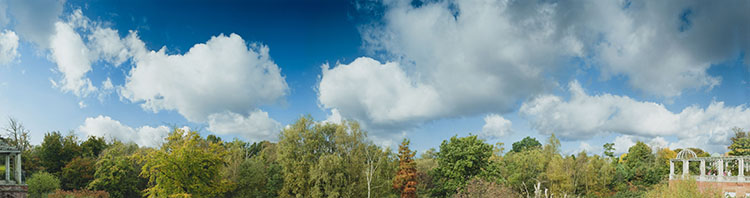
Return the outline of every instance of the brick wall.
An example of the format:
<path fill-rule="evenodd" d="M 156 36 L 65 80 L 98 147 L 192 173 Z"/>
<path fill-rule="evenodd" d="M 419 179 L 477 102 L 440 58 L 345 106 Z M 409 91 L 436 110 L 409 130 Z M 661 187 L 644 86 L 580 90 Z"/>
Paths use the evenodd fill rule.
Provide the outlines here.
<path fill-rule="evenodd" d="M 0 198 L 27 198 L 28 185 L 0 185 Z"/>

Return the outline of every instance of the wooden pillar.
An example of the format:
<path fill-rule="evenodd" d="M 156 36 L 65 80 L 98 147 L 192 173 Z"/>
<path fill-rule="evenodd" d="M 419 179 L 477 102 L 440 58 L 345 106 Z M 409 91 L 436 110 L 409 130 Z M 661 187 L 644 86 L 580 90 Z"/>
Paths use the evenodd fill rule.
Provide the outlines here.
<path fill-rule="evenodd" d="M 16 164 L 15 169 L 15 177 L 17 184 L 22 184 L 22 161 L 21 154 L 20 152 L 16 154 L 15 163 Z"/>
<path fill-rule="evenodd" d="M 669 162 L 670 167 L 669 172 L 670 170 L 669 174 L 669 178 L 670 180 L 674 179 L 674 163 L 671 159 Z"/>
<path fill-rule="evenodd" d="M 683 165 L 682 176 L 685 177 L 689 175 L 689 161 L 687 160 L 681 160 L 683 161 Z"/>
<path fill-rule="evenodd" d="M 10 155 L 9 153 L 5 155 L 5 179 L 6 183 L 10 182 Z"/>

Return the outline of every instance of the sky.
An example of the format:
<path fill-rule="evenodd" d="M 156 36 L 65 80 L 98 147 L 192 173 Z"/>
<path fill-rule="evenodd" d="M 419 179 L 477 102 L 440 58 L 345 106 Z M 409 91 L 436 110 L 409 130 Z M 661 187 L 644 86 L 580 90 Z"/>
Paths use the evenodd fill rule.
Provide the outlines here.
<path fill-rule="evenodd" d="M 699 147 L 712 153 L 725 153 L 734 127 L 750 129 L 750 15 L 750 1 L 661 1 L 631 0 L 597 1 L 452 1 L 448 0 L 412 1 L 387 0 L 325 1 L 154 1 L 4 0 L 0 2 L 0 116 L 17 118 L 31 131 L 31 144 L 39 144 L 48 131 L 71 133 L 83 139 L 91 135 L 138 143 L 142 146 L 157 146 L 173 127 L 186 127 L 206 135 L 213 134 L 228 140 L 236 138 L 246 141 L 278 140 L 279 131 L 307 114 L 322 123 L 359 122 L 373 143 L 393 148 L 404 138 L 410 139 L 413 149 L 422 152 L 453 136 L 477 135 L 490 144 L 503 143 L 506 149 L 528 135 L 544 143 L 552 133 L 561 140 L 563 153 L 587 152 L 600 155 L 604 143 L 615 143 L 616 153 L 623 153 L 638 140 L 657 148 Z"/>

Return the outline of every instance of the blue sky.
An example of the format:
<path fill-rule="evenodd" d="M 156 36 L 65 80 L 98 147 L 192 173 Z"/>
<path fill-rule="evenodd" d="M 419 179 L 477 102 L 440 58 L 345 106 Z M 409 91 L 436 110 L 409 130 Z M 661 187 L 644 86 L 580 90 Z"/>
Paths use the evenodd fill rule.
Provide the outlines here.
<path fill-rule="evenodd" d="M 504 142 L 506 147 L 528 135 L 544 141 L 553 133 L 563 140 L 563 151 L 570 153 L 582 150 L 600 154 L 603 143 L 614 142 L 619 153 L 639 140 L 657 147 L 700 147 L 716 153 L 725 153 L 732 127 L 750 129 L 750 59 L 746 54 L 750 46 L 750 15 L 743 11 L 750 6 L 747 2 L 651 2 L 647 1 L 577 2 L 332 1 L 320 2 L 294 1 L 40 1 L 0 1 L 0 116 L 13 116 L 31 130 L 32 144 L 38 144 L 46 131 L 72 131 L 81 137 L 96 135 L 152 146 L 172 127 L 186 127 L 228 139 L 237 138 L 249 141 L 275 140 L 277 132 L 307 113 L 322 122 L 358 121 L 369 131 L 372 142 L 393 147 L 403 137 L 409 138 L 417 151 L 435 147 L 453 135 L 477 134 L 491 143 Z"/>

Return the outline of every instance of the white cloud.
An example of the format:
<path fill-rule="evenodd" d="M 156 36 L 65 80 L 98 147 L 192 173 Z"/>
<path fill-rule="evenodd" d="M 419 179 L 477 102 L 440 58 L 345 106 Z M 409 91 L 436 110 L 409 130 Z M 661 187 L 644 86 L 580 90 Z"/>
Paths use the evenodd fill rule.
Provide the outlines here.
<path fill-rule="evenodd" d="M 620 96 L 608 94 L 594 95 L 588 95 L 576 80 L 569 84 L 570 99 L 566 102 L 560 97 L 552 95 L 543 95 L 523 104 L 520 110 L 521 115 L 529 119 L 534 128 L 545 134 L 554 133 L 559 137 L 567 139 L 586 139 L 601 134 L 614 132 L 615 133 L 644 137 L 659 137 L 674 136 L 678 138 L 679 142 L 690 141 L 694 147 L 711 147 L 713 152 L 726 146 L 733 127 L 749 128 L 750 108 L 744 105 L 729 107 L 725 106 L 723 102 L 713 102 L 705 108 L 694 106 L 685 107 L 680 113 L 674 113 L 668 110 L 661 104 L 650 102 L 637 101 L 626 96 Z M 657 138 L 653 144 L 662 147 L 667 144 L 666 140 Z M 616 147 L 620 146 L 615 139 Z"/>
<path fill-rule="evenodd" d="M 98 59 L 102 59 L 113 64 L 115 66 L 119 66 L 124 62 L 131 56 L 123 41 L 120 38 L 117 31 L 110 28 L 105 28 L 97 27 L 92 33 L 89 37 L 89 47 Z"/>
<path fill-rule="evenodd" d="M 120 90 L 121 96 L 133 102 L 142 102 L 141 107 L 155 112 L 161 110 L 176 110 L 191 122 L 207 122 L 210 114 L 229 112 L 241 114 L 246 114 L 256 109 L 259 105 L 268 104 L 275 102 L 287 93 L 287 84 L 280 72 L 280 68 L 270 59 L 268 46 L 253 44 L 249 48 L 243 39 L 239 35 L 233 34 L 228 36 L 220 35 L 212 38 L 204 44 L 195 44 L 186 54 L 167 55 L 165 47 L 158 51 L 149 51 L 145 49 L 145 45 L 132 34 L 125 40 L 133 52 L 135 65 L 127 76 L 125 85 Z"/>
<path fill-rule="evenodd" d="M 15 32 L 9 30 L 5 30 L 2 32 L 0 32 L 0 65 L 10 63 L 18 57 L 20 56 L 17 50 L 19 42 L 19 39 Z"/>
<path fill-rule="evenodd" d="M 59 86 L 62 91 L 67 92 L 72 92 L 75 96 L 84 97 L 90 93 L 96 91 L 96 87 L 92 85 L 91 80 L 85 75 L 92 70 L 91 63 L 91 55 L 89 50 L 84 43 L 80 36 L 69 23 L 58 22 L 55 24 L 56 32 L 51 38 L 50 48 L 52 53 L 52 58 L 57 64 L 57 71 L 62 74 L 62 79 L 55 84 Z"/>
<path fill-rule="evenodd" d="M 486 138 L 496 139 L 510 134 L 512 133 L 512 123 L 508 120 L 499 115 L 495 114 L 488 114 L 484 119 L 485 123 L 481 131 L 480 135 Z"/>
<path fill-rule="evenodd" d="M 320 102 L 326 108 L 337 109 L 341 116 L 367 122 L 362 123 L 372 127 L 384 127 L 405 124 L 404 120 L 422 120 L 440 114 L 440 99 L 433 87 L 412 82 L 401 69 L 398 63 L 391 62 L 383 64 L 370 58 L 359 58 L 347 65 L 341 64 L 329 70 L 328 65 L 323 65 L 323 75 L 318 88 Z"/>
<path fill-rule="evenodd" d="M 657 149 L 668 148 L 672 149 L 681 148 L 685 147 L 676 147 L 670 146 L 669 142 L 662 137 L 659 136 L 651 138 L 629 135 L 620 135 L 615 138 L 614 143 L 615 154 L 620 154 L 628 152 L 629 148 L 635 145 L 637 141 L 641 141 L 648 145 L 652 150 L 652 152 L 657 152 Z M 690 147 L 709 146 L 707 145 L 698 145 L 696 146 L 690 146 Z M 700 148 L 706 148 L 702 147 Z"/>
<path fill-rule="evenodd" d="M 102 89 L 105 90 L 110 90 L 114 89 L 114 85 L 112 83 L 110 78 L 108 76 L 105 81 L 103 81 L 102 85 Z"/>
<path fill-rule="evenodd" d="M 589 143 L 581 141 L 578 147 L 571 152 L 568 152 L 569 155 L 576 155 L 581 152 L 585 152 L 588 154 L 595 155 L 593 154 L 600 155 L 601 155 L 603 151 L 603 147 L 594 147 L 589 144 Z"/>
<path fill-rule="evenodd" d="M 327 119 L 323 121 L 323 123 L 327 123 L 340 124 L 342 123 L 343 119 L 340 114 L 338 110 L 336 109 L 332 109 L 331 112 L 331 114 L 327 116 Z"/>
<path fill-rule="evenodd" d="M 34 0 L 30 1 L 7 1 L 7 7 L 10 15 L 15 22 L 14 30 L 20 35 L 21 39 L 27 40 L 33 42 L 42 49 L 46 49 L 50 44 L 50 36 L 54 34 L 56 30 L 56 26 L 55 24 L 61 14 L 62 14 L 64 1 L 56 0 Z M 5 3 L 5 1 L 0 3 L 1 4 Z"/>
<path fill-rule="evenodd" d="M 86 136 L 95 136 L 109 138 L 114 138 L 126 142 L 134 142 L 141 146 L 154 147 L 158 147 L 171 130 L 169 127 L 163 126 L 152 127 L 150 126 L 143 126 L 136 129 L 122 124 L 118 121 L 112 119 L 108 116 L 98 115 L 100 116 L 86 118 L 86 119 L 83 125 L 79 126 L 78 130 Z"/>
<path fill-rule="evenodd" d="M 254 110 L 247 117 L 240 114 L 229 112 L 211 114 L 208 118 L 208 123 L 209 125 L 208 130 L 218 134 L 234 134 L 241 135 L 251 141 L 270 140 L 276 140 L 279 133 L 282 127 L 280 123 L 270 118 L 267 113 L 260 110 Z"/>

